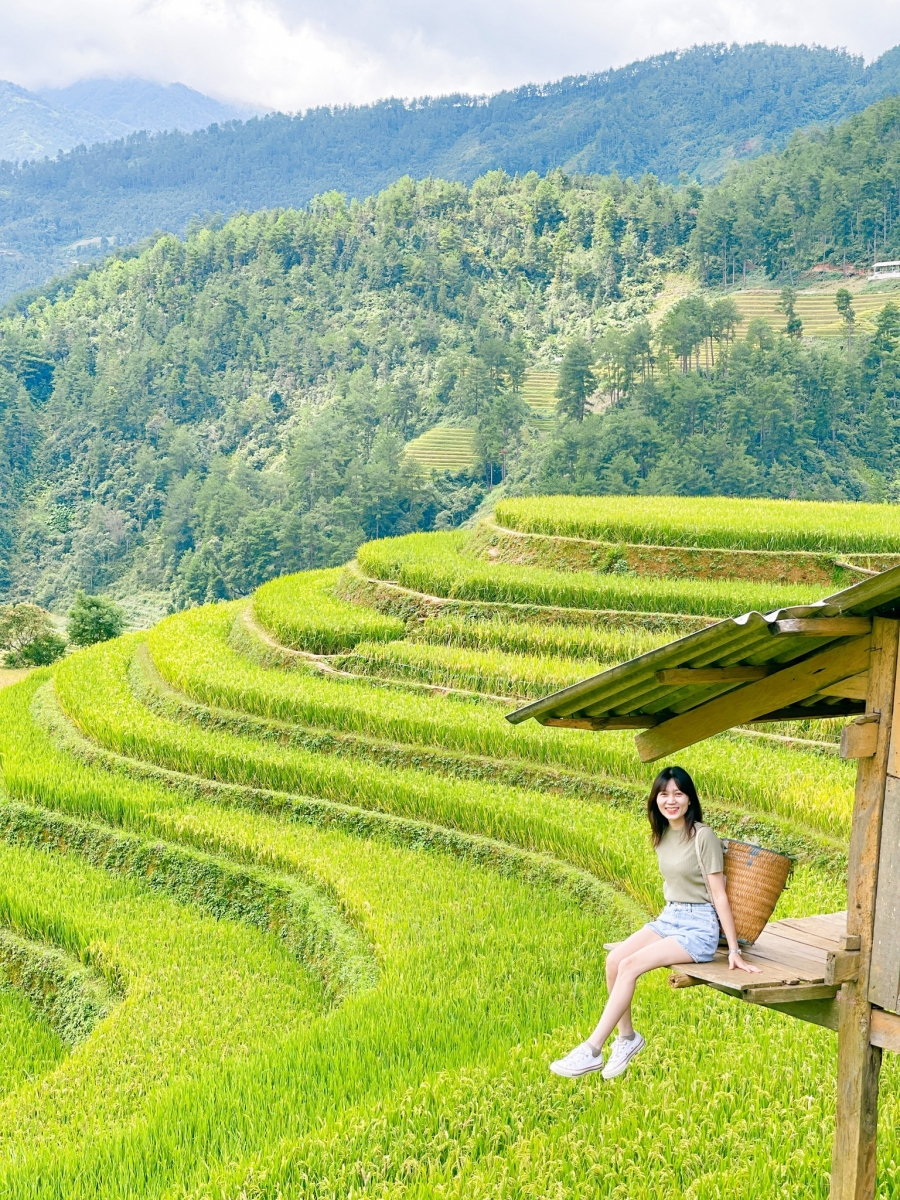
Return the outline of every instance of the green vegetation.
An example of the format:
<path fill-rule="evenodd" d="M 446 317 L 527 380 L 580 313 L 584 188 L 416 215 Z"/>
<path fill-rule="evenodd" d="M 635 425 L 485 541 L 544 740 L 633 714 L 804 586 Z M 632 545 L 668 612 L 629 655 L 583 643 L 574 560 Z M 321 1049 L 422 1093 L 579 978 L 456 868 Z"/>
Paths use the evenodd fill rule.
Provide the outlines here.
<path fill-rule="evenodd" d="M 758 43 L 744 46 L 709 45 L 664 54 L 601 73 L 502 92 L 490 98 L 454 95 L 409 102 L 390 100 L 371 105 L 315 109 L 294 117 L 275 113 L 243 123 L 224 122 L 196 133 L 142 134 L 19 167 L 3 164 L 0 218 L 4 244 L 14 251 L 2 260 L 0 294 L 5 298 L 24 287 L 41 284 L 70 266 L 74 242 L 80 258 L 107 253 L 112 232 L 121 246 L 165 228 L 180 232 L 201 214 L 300 204 L 332 188 L 357 198 L 378 191 L 406 173 L 467 181 L 494 168 L 521 175 L 558 166 L 575 173 L 612 172 L 636 178 L 647 172 L 673 182 L 684 172 L 705 180 L 719 178 L 734 162 L 783 145 L 793 130 L 839 119 L 898 89 L 900 78 L 895 50 L 869 64 L 838 49 Z M 170 110 L 165 126 L 174 127 Z"/>
<path fill-rule="evenodd" d="M 365 544 L 357 554 L 360 566 L 368 575 L 426 593 L 461 599 L 626 611 L 646 611 L 724 616 L 750 610 L 768 611 L 786 604 L 808 602 L 820 597 L 821 590 L 807 586 L 752 583 L 748 581 L 695 580 L 582 572 L 561 573 L 549 569 L 484 563 L 464 556 L 464 535 L 457 533 L 417 534 Z"/>
<path fill-rule="evenodd" d="M 900 553 L 900 510 L 894 505 L 823 503 L 715 498 L 536 497 L 500 501 L 494 511 L 499 524 L 517 530 L 615 542 L 739 549 L 812 550 L 838 554 Z"/>
<path fill-rule="evenodd" d="M 378 196 L 356 203 L 330 192 L 305 211 L 264 212 L 194 231 L 185 243 L 165 236 L 133 258 L 117 259 L 52 296 L 0 319 L 0 447 L 11 483 L 0 516 L 0 587 L 47 602 L 66 600 L 77 590 L 169 591 L 179 604 L 243 596 L 277 574 L 344 563 L 365 539 L 459 525 L 482 500 L 484 484 L 456 471 L 425 474 L 403 446 L 438 425 L 470 428 L 485 484 L 502 479 L 524 440 L 530 411 L 520 396 L 528 358 L 564 344 L 558 328 L 598 332 L 605 310 L 646 311 L 661 278 L 665 256 L 687 243 L 695 198 L 647 179 L 639 184 L 595 177 L 510 178 L 496 171 L 472 185 L 402 179 Z M 99 461 L 87 447 L 104 445 Z"/>
<path fill-rule="evenodd" d="M 476 446 L 476 432 L 472 427 L 439 425 L 407 443 L 403 452 L 416 461 L 423 469 L 462 473 L 477 469 L 480 461 Z"/>
<path fill-rule="evenodd" d="M 3 664 L 10 668 L 50 665 L 65 653 L 66 641 L 56 633 L 50 614 L 33 604 L 21 603 L 20 604 L 0 606 L 0 651 L 4 651 Z"/>
<path fill-rule="evenodd" d="M 813 267 L 825 267 L 838 275 L 846 265 L 870 267 L 876 247 L 879 259 L 895 259 L 900 253 L 896 220 L 898 192 L 897 165 L 900 149 L 900 100 L 890 95 L 834 129 L 816 128 L 795 134 L 783 154 L 765 156 L 733 173 L 724 183 L 708 192 L 698 218 L 691 249 L 705 279 L 736 281 L 746 260 L 764 267 L 769 276 L 786 278 Z"/>
<path fill-rule="evenodd" d="M 49 1071 L 64 1057 L 65 1048 L 60 1038 L 45 1021 L 41 1020 L 35 1008 L 23 994 L 10 990 L 0 990 L 0 1099 Z"/>
<path fill-rule="evenodd" d="M 492 619 L 475 621 L 461 618 L 434 617 L 406 635 L 416 641 L 482 650 L 497 649 L 513 655 L 576 656 L 580 661 L 591 659 L 607 664 L 628 660 L 679 636 L 679 631 L 649 632 L 641 629 L 627 628 L 608 629 L 594 626 Z"/>
<path fill-rule="evenodd" d="M 348 604 L 335 598 L 333 588 L 339 574 L 339 570 L 321 570 L 288 576 L 261 587 L 254 596 L 253 614 L 262 626 L 273 633 L 282 644 L 290 648 L 320 655 L 332 654 L 349 649 L 361 641 L 378 642 L 389 641 L 403 636 L 405 627 L 400 621 L 371 610 Z"/>
<path fill-rule="evenodd" d="M 321 730 L 333 730 L 433 750 L 441 749 L 483 758 L 527 762 L 602 779 L 602 787 L 614 790 L 621 778 L 646 786 L 656 771 L 637 760 L 629 733 L 582 737 L 532 723 L 510 728 L 498 705 L 451 697 L 436 702 L 434 696 L 391 690 L 361 682 L 296 675 L 255 665 L 230 647 L 229 636 L 235 610 L 220 605 L 170 617 L 148 634 L 148 645 L 164 680 L 200 703 Z M 697 778 L 705 793 L 735 806 L 784 817 L 841 837 L 848 831 L 852 799 L 853 764 L 812 755 L 800 755 L 785 747 L 717 739 L 690 749 L 679 757 Z"/>
<path fill-rule="evenodd" d="M 665 595 L 680 617 L 704 583 L 627 576 L 513 568 L 467 556 L 462 532 L 379 540 L 359 552 L 366 569 L 413 571 L 406 585 L 496 588 L 524 617 L 441 615 L 402 621 L 334 596 L 338 571 L 316 571 L 267 582 L 249 602 L 220 603 L 173 614 L 149 632 L 101 642 L 0 693 L 0 964 L 8 944 L 66 971 L 91 971 L 113 999 L 87 1038 L 56 1042 L 33 1013 L 34 1034 L 18 1033 L 0 1118 L 0 1188 L 13 1199 L 124 1200 L 129 1197 L 283 1196 L 441 1194 L 486 1200 L 504 1189 L 539 1194 L 595 1191 L 598 1169 L 637 1200 L 671 1191 L 712 1197 L 721 1189 L 723 1157 L 746 1193 L 823 1196 L 834 1102 L 820 1081 L 833 1071 L 833 1035 L 702 989 L 679 994 L 662 977 L 645 980 L 637 1002 L 650 1046 L 622 1089 L 558 1087 L 545 1073 L 548 1059 L 590 1021 L 602 999 L 602 957 L 583 950 L 621 937 L 661 901 L 642 805 L 655 766 L 638 762 L 631 736 L 509 725 L 497 701 L 435 689 L 536 694 L 661 641 L 666 632 L 610 625 L 600 610 L 570 625 L 540 606 L 568 595 L 596 603 L 621 584 L 635 620 L 660 616 L 640 609 Z M 678 755 L 699 781 L 708 817 L 717 829 L 794 852 L 798 865 L 780 915 L 841 908 L 854 766 L 822 750 L 733 732 Z M 880 1200 L 892 1195 L 900 1074 L 885 1063 Z M 323 655 L 352 675 L 277 667 L 279 645 Z M 544 498 L 531 504 L 541 521 L 585 520 L 597 514 Z M 697 1095 L 702 1131 L 672 1122 L 682 1095 Z M 815 525 L 804 515 L 772 525 L 813 541 Z M 673 1153 L 646 1144 L 647 1125 L 671 1133 Z M 28 1004 L 18 983 L 8 1011 L 0 989 L 0 1024 Z M 836 729 L 814 726 L 803 732 L 833 739 Z M 768 590 L 751 579 L 734 595 Z"/>
<path fill-rule="evenodd" d="M 496 650 L 471 650 L 451 645 L 410 644 L 405 642 L 367 644 L 362 642 L 340 662 L 344 670 L 393 679 L 413 680 L 508 697 L 537 698 L 604 669 L 600 662 L 585 658 L 555 658 L 547 655 L 509 654 Z"/>
<path fill-rule="evenodd" d="M 471 184 L 403 178 L 364 201 L 326 193 L 304 210 L 266 211 L 193 227 L 185 242 L 168 235 L 10 308 L 0 320 L 0 472 L 8 483 L 0 502 L 0 594 L 62 607 L 77 591 L 164 595 L 176 607 L 243 596 L 276 575 L 344 563 L 365 540 L 462 525 L 498 481 L 508 494 L 718 495 L 893 502 L 900 493 L 900 311 L 886 293 L 868 294 L 848 279 L 851 307 L 840 313 L 835 292 L 804 293 L 805 268 L 827 276 L 867 261 L 874 241 L 892 255 L 900 103 L 892 97 L 833 132 L 803 133 L 784 154 L 739 167 L 717 188 L 580 174 L 562 171 L 483 174 Z M 723 295 L 745 276 L 767 271 L 777 288 Z M 687 279 L 710 287 L 670 302 L 666 284 Z M 653 67 L 692 70 L 709 61 L 706 51 Z M 726 51 L 717 66 L 727 74 L 746 51 Z M 144 161 L 136 146 L 118 148 L 127 162 Z"/>
<path fill-rule="evenodd" d="M 89 646 L 118 637 L 124 630 L 124 615 L 121 608 L 107 597 L 88 595 L 79 590 L 76 594 L 75 601 L 69 613 L 67 627 L 68 638 L 75 646 Z"/>

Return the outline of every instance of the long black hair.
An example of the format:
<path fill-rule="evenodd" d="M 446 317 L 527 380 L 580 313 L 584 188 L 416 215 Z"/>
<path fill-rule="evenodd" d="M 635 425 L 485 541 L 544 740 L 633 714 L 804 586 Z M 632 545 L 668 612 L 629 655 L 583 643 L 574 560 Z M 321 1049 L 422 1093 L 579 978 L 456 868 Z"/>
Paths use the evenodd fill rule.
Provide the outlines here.
<path fill-rule="evenodd" d="M 669 821 L 660 810 L 657 802 L 659 794 L 664 790 L 669 781 L 674 780 L 680 791 L 688 797 L 689 803 L 685 815 L 685 832 L 688 840 L 695 835 L 695 827 L 698 822 L 702 822 L 702 809 L 695 785 L 689 773 L 679 766 L 669 766 L 662 769 L 653 782 L 648 800 L 647 810 L 652 832 L 652 842 L 655 848 L 659 845 L 663 835 L 669 827 Z"/>

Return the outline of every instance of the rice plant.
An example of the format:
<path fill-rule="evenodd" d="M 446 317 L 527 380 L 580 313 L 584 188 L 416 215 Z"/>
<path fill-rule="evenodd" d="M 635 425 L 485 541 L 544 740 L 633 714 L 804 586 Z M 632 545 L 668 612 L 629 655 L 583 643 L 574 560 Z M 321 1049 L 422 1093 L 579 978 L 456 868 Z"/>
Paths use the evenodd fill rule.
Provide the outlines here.
<path fill-rule="evenodd" d="M 315 654 L 327 655 L 350 649 L 359 641 L 380 642 L 402 637 L 405 629 L 403 622 L 370 609 L 352 605 L 335 598 L 333 589 L 339 570 L 317 570 L 276 579 L 260 587 L 253 598 L 253 613 L 257 621 L 287 647 Z"/>
<path fill-rule="evenodd" d="M 347 671 L 392 679 L 411 680 L 505 697 L 536 698 L 569 685 L 590 674 L 599 673 L 603 668 L 601 662 L 582 659 L 504 653 L 498 650 L 471 650 L 453 645 L 420 644 L 396 641 L 389 643 L 359 643 L 352 654 L 342 657 L 341 666 Z"/>
<path fill-rule="evenodd" d="M 809 603 L 821 597 L 821 588 L 804 585 L 788 585 L 726 580 L 703 580 L 649 576 L 637 577 L 579 571 L 565 573 L 543 568 L 485 563 L 462 554 L 466 534 L 454 533 L 420 533 L 364 544 L 357 553 L 359 565 L 369 576 L 421 592 L 457 599 L 605 610 L 704 615 L 723 617 L 737 615 L 750 610 L 766 611 L 795 604 Z"/>
<path fill-rule="evenodd" d="M 604 664 L 614 664 L 635 657 L 682 635 L 682 630 L 649 631 L 636 628 L 609 628 L 572 624 L 513 621 L 499 617 L 475 621 L 462 618 L 436 617 L 407 632 L 407 640 L 481 650 L 498 650 L 508 654 L 582 659 Z"/>
<path fill-rule="evenodd" d="M 837 554 L 900 553 L 900 510 L 896 505 L 849 502 L 831 502 L 713 497 L 632 496 L 544 496 L 501 500 L 496 507 L 496 520 L 502 525 L 516 530 L 613 542 L 674 546 L 823 552 Z"/>
<path fill-rule="evenodd" d="M 170 617 L 149 633 L 148 642 L 156 665 L 167 682 L 199 701 L 305 725 L 368 735 L 404 744 L 448 748 L 503 760 L 515 759 L 649 784 L 658 768 L 638 761 L 632 735 L 624 732 L 598 735 L 550 728 L 530 722 L 511 728 L 498 705 L 448 695 L 437 703 L 433 696 L 392 691 L 360 681 L 311 678 L 260 667 L 239 655 L 227 643 L 234 607 L 225 605 L 193 610 Z M 732 736 L 713 739 L 681 753 L 678 757 L 695 775 L 704 793 L 746 810 L 771 813 L 830 834 L 843 835 L 849 828 L 854 776 L 853 764 Z"/>

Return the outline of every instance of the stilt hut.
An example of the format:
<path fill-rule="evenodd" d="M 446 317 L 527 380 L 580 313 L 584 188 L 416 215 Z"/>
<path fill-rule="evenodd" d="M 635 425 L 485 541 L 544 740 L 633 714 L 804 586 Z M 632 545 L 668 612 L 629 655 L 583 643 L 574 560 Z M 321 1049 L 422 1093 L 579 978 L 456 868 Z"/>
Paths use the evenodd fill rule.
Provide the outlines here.
<path fill-rule="evenodd" d="M 837 1101 L 830 1192 L 832 1200 L 872 1200 L 875 1194 L 879 1070 L 884 1051 L 900 1052 L 900 605 L 900 567 L 895 567 L 813 604 L 726 619 L 528 705 L 507 716 L 515 724 L 532 718 L 547 726 L 596 731 L 635 729 L 637 751 L 643 761 L 654 761 L 728 729 L 758 722 L 830 717 L 852 718 L 842 733 L 841 757 L 859 760 L 849 848 L 847 911 L 771 922 L 745 957 L 760 967 L 762 974 L 737 978 L 722 959 L 682 969 L 695 981 L 838 1032 Z"/>

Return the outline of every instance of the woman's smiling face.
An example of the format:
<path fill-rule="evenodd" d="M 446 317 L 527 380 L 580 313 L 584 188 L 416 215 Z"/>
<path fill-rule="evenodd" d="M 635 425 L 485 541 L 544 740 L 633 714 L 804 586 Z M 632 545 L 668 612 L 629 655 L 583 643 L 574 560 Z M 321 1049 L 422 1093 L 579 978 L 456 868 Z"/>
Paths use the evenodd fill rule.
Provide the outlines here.
<path fill-rule="evenodd" d="M 675 779 L 670 779 L 663 790 L 658 794 L 657 805 L 670 824 L 677 826 L 683 823 L 684 817 L 690 803 L 689 797 L 681 791 Z"/>

